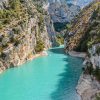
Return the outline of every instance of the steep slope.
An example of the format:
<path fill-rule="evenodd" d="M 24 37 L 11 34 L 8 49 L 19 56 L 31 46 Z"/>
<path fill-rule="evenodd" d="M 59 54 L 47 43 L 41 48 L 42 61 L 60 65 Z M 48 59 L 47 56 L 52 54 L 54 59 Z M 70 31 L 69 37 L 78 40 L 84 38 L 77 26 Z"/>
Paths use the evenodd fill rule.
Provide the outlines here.
<path fill-rule="evenodd" d="M 66 45 L 65 43 L 66 50 L 72 51 L 70 50 L 83 51 L 87 51 L 88 47 L 87 48 L 88 44 L 87 43 L 89 42 L 91 38 L 93 38 L 94 38 L 94 36 L 92 37 L 90 30 L 91 31 L 93 31 L 93 28 L 95 32 L 93 33 L 98 36 L 96 36 L 97 38 L 97 42 L 100 42 L 98 38 L 100 37 L 98 37 L 99 33 L 99 17 L 100 9 L 99 11 L 100 3 L 98 2 L 95 3 L 89 5 L 91 6 L 89 6 L 82 10 L 82 11 L 78 17 L 78 18 L 74 20 L 75 21 L 71 23 L 73 23 L 69 29 L 68 30 L 66 34 L 66 40 L 65 38 L 66 42 L 65 41 Z M 96 42 L 95 40 L 91 42 Z M 86 41 L 83 40 L 86 39 Z M 97 16 L 96 14 L 97 11 Z"/>
<path fill-rule="evenodd" d="M 23 63 L 28 59 L 34 54 L 38 52 L 44 51 L 43 50 L 45 47 L 46 49 L 50 47 L 50 43 L 49 39 L 45 22 L 44 17 L 44 15 L 40 12 L 37 9 L 33 4 L 34 3 L 30 0 L 6 0 L 6 2 L 0 2 L 1 6 L 0 15 L 0 66 L 1 70 L 3 70 L 7 68 L 19 65 Z"/>
<path fill-rule="evenodd" d="M 80 95 L 82 98 L 82 100 L 98 100 L 100 99 L 100 4 L 99 0 L 96 0 L 96 1 L 90 4 L 90 5 L 83 9 L 79 16 L 70 24 L 68 28 L 69 28 L 66 34 L 65 35 L 65 49 L 67 52 L 71 51 L 86 52 L 87 54 L 87 55 L 83 64 L 84 64 L 83 73 L 80 78 L 79 83 L 78 81 L 77 91 Z M 99 99 L 97 99 L 98 97 Z"/>
<path fill-rule="evenodd" d="M 48 11 L 54 23 L 59 22 L 60 23 L 64 23 L 69 22 L 79 13 L 80 9 L 80 7 L 72 4 L 68 5 L 67 6 L 67 2 L 64 0 L 60 0 L 58 1 L 54 1 L 49 3 L 49 6 Z"/>
<path fill-rule="evenodd" d="M 57 22 L 63 23 L 64 22 L 69 22 L 70 21 L 79 13 L 80 9 L 81 8 L 85 7 L 87 5 L 94 0 L 48 0 L 49 3 L 48 8 L 49 6 L 49 10 L 48 10 L 51 16 L 54 23 Z"/>
<path fill-rule="evenodd" d="M 59 46 L 59 43 L 57 43 L 56 38 L 56 34 L 53 23 L 52 19 L 48 11 L 48 0 L 33 0 L 34 4 L 39 12 L 41 12 L 44 16 L 44 18 L 47 30 L 49 36 L 50 42 L 51 40 L 51 44 L 54 48 L 54 46 Z"/>
<path fill-rule="evenodd" d="M 76 5 L 81 6 L 79 7 L 83 8 L 91 2 L 94 0 L 66 0 L 69 5 L 70 3 Z"/>

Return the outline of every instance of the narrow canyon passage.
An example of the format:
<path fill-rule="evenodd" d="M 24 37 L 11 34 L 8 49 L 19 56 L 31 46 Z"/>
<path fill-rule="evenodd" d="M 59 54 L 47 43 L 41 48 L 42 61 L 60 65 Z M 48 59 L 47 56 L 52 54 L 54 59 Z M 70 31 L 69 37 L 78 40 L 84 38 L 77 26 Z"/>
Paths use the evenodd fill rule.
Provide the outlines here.
<path fill-rule="evenodd" d="M 76 92 L 75 88 L 77 84 L 79 77 L 81 73 L 82 65 L 83 60 L 81 59 L 72 57 L 65 54 L 64 51 L 63 46 L 59 47 L 56 47 L 49 50 L 48 51 L 48 56 L 46 56 L 40 57 L 32 61 L 30 61 L 19 67 L 15 68 L 9 69 L 2 74 L 0 76 L 0 99 L 3 100 L 79 100 L 79 98 Z"/>

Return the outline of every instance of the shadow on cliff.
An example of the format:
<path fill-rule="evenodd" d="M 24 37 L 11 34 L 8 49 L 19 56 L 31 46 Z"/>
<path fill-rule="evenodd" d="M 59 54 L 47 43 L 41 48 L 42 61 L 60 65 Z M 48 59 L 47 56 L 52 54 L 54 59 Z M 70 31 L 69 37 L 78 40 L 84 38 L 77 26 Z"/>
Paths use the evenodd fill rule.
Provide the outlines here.
<path fill-rule="evenodd" d="M 78 100 L 78 98 L 75 87 L 76 87 L 79 77 L 81 73 L 81 66 L 80 68 L 82 61 L 77 62 L 79 63 L 76 62 L 80 59 L 73 57 L 69 56 L 67 57 L 66 55 L 66 58 L 61 59 L 66 62 L 64 70 L 62 73 L 58 74 L 58 78 L 59 78 L 57 83 L 55 87 L 57 88 L 52 92 L 50 96 L 51 98 L 51 100 Z M 51 50 L 51 52 L 57 53 L 59 54 L 63 54 L 61 53 L 65 54 L 63 50 L 65 49 L 61 48 L 56 48 L 58 49 Z"/>

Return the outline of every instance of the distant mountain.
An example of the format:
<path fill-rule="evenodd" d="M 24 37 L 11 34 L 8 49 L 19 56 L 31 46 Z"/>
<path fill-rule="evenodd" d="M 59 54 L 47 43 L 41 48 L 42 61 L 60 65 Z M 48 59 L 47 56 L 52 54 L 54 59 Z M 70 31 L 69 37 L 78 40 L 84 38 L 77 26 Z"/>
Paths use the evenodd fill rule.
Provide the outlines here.
<path fill-rule="evenodd" d="M 67 4 L 73 4 L 81 7 L 82 8 L 89 4 L 89 3 L 93 1 L 94 0 L 66 0 Z"/>
<path fill-rule="evenodd" d="M 80 11 L 80 7 L 73 4 L 70 4 L 70 7 L 65 0 L 60 1 L 62 0 L 49 0 L 49 6 L 48 11 L 54 23 L 58 22 L 62 23 L 66 22 L 70 22 Z"/>

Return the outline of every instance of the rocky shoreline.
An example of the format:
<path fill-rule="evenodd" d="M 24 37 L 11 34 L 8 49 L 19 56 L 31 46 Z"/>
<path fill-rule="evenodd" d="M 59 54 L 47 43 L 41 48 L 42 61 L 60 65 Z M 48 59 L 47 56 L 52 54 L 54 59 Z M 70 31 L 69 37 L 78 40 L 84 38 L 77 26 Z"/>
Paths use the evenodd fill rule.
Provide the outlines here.
<path fill-rule="evenodd" d="M 49 54 L 45 51 L 42 51 L 42 52 L 32 55 L 26 59 L 27 60 L 23 62 L 18 65 L 18 66 L 23 64 L 24 63 L 28 61 L 33 60 L 39 57 L 43 56 L 47 56 Z M 7 69 L 9 68 L 5 66 L 1 66 L 3 67 L 0 67 L 0 74 L 1 74 Z M 15 67 L 14 65 L 13 67 Z"/>
<path fill-rule="evenodd" d="M 80 52 L 72 51 L 68 51 L 68 53 L 69 55 L 74 57 L 85 58 L 87 54 L 84 52 Z"/>
<path fill-rule="evenodd" d="M 81 98 L 81 100 L 96 100 L 96 96 L 99 92 L 100 94 L 100 84 L 95 78 L 94 76 L 93 78 L 93 76 L 82 73 L 78 81 L 78 83 L 76 89 L 77 92 Z M 82 58 L 84 59 L 83 66 L 84 64 L 85 63 L 87 58 L 86 59 L 87 55 L 88 54 L 81 52 L 83 53 L 74 51 L 69 51 L 68 53 L 70 56 Z"/>
<path fill-rule="evenodd" d="M 100 92 L 100 83 L 97 81 L 92 79 L 90 75 L 88 75 L 82 74 L 80 77 L 79 82 L 78 80 L 78 84 L 76 88 L 78 94 L 81 96 L 81 100 L 96 100 L 96 94 Z"/>
<path fill-rule="evenodd" d="M 65 42 L 64 40 L 65 49 L 67 53 L 68 54 L 75 57 L 80 57 L 84 58 L 85 61 L 83 63 L 84 67 L 83 69 L 84 71 L 80 78 L 78 82 L 78 84 L 76 88 L 77 92 L 81 97 L 81 100 L 100 100 L 100 83 L 99 84 L 100 76 L 100 33 L 100 27 L 99 29 L 100 22 L 98 22 L 99 17 L 100 13 L 99 6 L 100 8 L 100 1 L 98 0 L 96 0 L 89 5 L 90 6 L 85 7 L 79 15 L 75 20 L 71 26 L 67 31 L 65 35 Z M 80 53 L 81 52 L 86 52 L 88 53 L 84 55 L 83 53 Z M 81 51 L 78 53 L 72 50 Z M 97 24 L 94 23 L 97 22 Z M 96 95 L 99 94 L 98 96 Z M 98 97 L 99 99 L 97 99 Z"/>
<path fill-rule="evenodd" d="M 14 19 L 13 20 L 11 19 L 8 20 L 12 20 L 8 23 L 10 24 L 4 23 L 5 27 L 1 26 L 3 27 L 0 29 L 0 64 L 0 73 L 1 73 L 5 70 L 11 67 L 22 65 L 24 63 L 28 60 L 31 60 L 40 56 L 42 56 L 45 54 L 41 53 L 37 54 L 35 53 L 40 52 L 44 50 L 45 47 L 46 49 L 50 48 L 52 43 L 51 44 L 51 39 L 49 36 L 48 32 L 48 28 L 46 24 L 45 17 L 47 15 L 42 13 L 44 12 L 39 12 L 37 9 L 37 8 L 34 3 L 30 0 L 25 0 L 22 2 L 21 2 L 18 0 L 18 6 L 21 5 L 23 5 L 18 8 L 20 9 L 18 13 L 19 17 L 18 18 L 13 15 L 13 16 L 10 17 Z M 17 3 L 12 0 L 11 1 L 13 2 L 9 2 L 9 0 L 4 0 L 5 1 L 4 3 L 3 0 L 0 2 L 0 9 L 4 12 L 5 12 L 7 7 L 9 7 L 10 10 L 7 10 L 8 13 L 12 15 L 12 11 L 13 11 L 12 7 L 12 3 L 16 4 Z M 47 18 L 48 22 L 50 22 L 50 19 L 48 15 Z M 5 13 L 0 17 L 4 20 L 3 15 L 5 15 Z M 9 18 L 6 16 L 5 20 Z M 16 10 L 15 8 L 16 12 L 17 12 L 17 7 Z M 48 26 L 51 27 L 51 25 L 51 24 Z M 50 30 L 49 34 L 51 32 Z M 53 28 L 49 28 L 51 29 Z"/>

